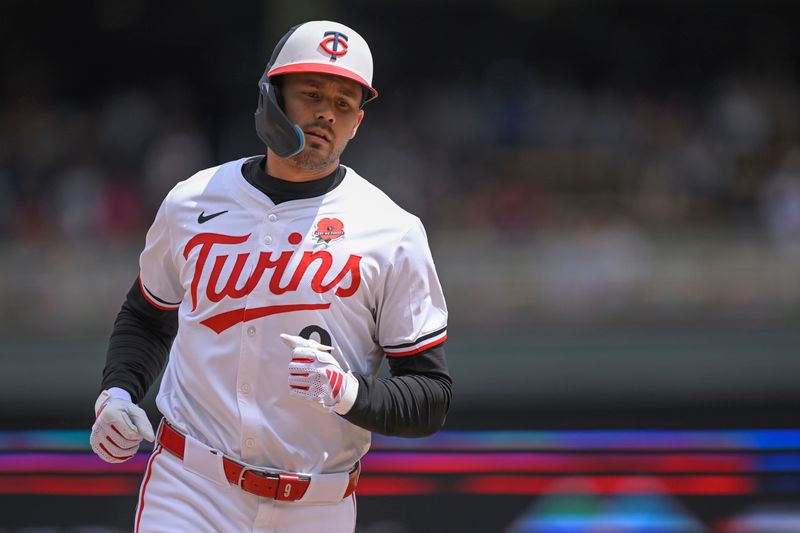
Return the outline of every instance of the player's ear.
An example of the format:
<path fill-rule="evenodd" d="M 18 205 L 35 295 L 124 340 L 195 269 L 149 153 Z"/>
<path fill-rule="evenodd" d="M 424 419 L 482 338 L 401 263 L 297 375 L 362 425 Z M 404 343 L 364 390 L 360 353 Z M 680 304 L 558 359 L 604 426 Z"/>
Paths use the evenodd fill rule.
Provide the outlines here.
<path fill-rule="evenodd" d="M 364 115 L 364 111 L 362 108 L 359 112 L 357 120 L 353 128 L 350 136 L 349 139 L 353 139 L 355 136 L 362 120 L 363 120 Z"/>

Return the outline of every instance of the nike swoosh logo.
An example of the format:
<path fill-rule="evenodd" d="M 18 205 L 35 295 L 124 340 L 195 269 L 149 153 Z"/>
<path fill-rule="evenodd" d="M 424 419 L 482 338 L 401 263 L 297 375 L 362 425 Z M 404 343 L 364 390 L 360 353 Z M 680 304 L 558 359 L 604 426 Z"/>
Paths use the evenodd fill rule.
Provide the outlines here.
<path fill-rule="evenodd" d="M 197 220 L 199 224 L 202 224 L 216 217 L 226 213 L 228 212 L 227 210 L 216 213 L 206 216 L 203 210 L 200 215 L 199 215 Z"/>

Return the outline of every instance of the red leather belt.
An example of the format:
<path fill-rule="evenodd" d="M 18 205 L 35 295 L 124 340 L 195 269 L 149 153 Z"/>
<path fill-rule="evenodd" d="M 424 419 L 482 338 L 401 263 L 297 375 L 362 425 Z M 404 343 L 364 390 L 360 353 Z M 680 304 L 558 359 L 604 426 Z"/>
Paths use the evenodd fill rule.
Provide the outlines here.
<path fill-rule="evenodd" d="M 223 468 L 227 479 L 231 484 L 239 486 L 244 491 L 263 497 L 284 501 L 295 501 L 303 497 L 311 481 L 311 476 L 291 473 L 273 473 L 251 467 L 240 463 L 223 455 Z M 183 460 L 185 447 L 185 436 L 164 421 L 161 426 L 158 438 L 158 442 L 162 447 Z M 349 483 L 341 499 L 347 498 L 355 491 L 360 473 L 359 465 L 357 464 L 349 474 Z"/>

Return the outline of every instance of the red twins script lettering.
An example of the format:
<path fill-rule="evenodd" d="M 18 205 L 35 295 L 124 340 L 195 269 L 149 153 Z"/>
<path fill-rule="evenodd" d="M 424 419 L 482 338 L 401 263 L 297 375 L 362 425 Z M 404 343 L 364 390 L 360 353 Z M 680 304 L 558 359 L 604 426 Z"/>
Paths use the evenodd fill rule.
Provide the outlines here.
<path fill-rule="evenodd" d="M 351 254 L 340 272 L 329 283 L 324 282 L 333 264 L 333 256 L 327 251 L 304 251 L 294 272 L 289 276 L 284 275 L 295 251 L 283 251 L 274 259 L 272 252 L 260 252 L 253 272 L 239 288 L 241 274 L 251 254 L 247 252 L 238 254 L 228 280 L 220 280 L 222 271 L 229 258 L 227 254 L 216 255 L 206 287 L 206 297 L 213 302 L 219 302 L 224 298 L 239 299 L 245 297 L 255 289 L 268 269 L 272 271 L 267 287 L 271 293 L 278 295 L 297 290 L 305 274 L 314 262 L 318 262 L 318 267 L 311 280 L 311 288 L 318 293 L 325 293 L 335 289 L 334 294 L 342 298 L 352 296 L 361 284 L 360 265 L 361 257 Z M 219 334 L 236 324 L 274 314 L 296 311 L 329 308 L 331 303 L 277 305 L 257 308 L 240 308 L 207 318 L 200 323 Z M 197 308 L 198 302 L 197 292 L 210 252 L 215 245 L 234 245 L 246 242 L 251 235 L 233 236 L 211 233 L 201 233 L 189 240 L 184 249 L 183 255 L 186 260 L 193 248 L 200 247 L 190 288 L 193 312 Z M 351 274 L 349 286 L 340 286 L 347 274 Z M 289 280 L 283 285 L 285 276 Z"/>

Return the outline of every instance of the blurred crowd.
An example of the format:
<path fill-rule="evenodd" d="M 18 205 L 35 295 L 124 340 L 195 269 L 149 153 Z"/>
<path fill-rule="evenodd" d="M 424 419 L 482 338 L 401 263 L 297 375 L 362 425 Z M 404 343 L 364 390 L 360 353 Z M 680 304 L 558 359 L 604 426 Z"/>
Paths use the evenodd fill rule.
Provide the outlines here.
<path fill-rule="evenodd" d="M 649 235 L 677 230 L 678 234 L 710 230 L 770 238 L 782 246 L 796 246 L 800 240 L 800 101 L 796 84 L 785 80 L 745 78 L 713 80 L 695 92 L 650 92 L 607 87 L 587 88 L 562 80 L 541 81 L 530 66 L 520 62 L 506 62 L 492 66 L 479 83 L 431 85 L 398 104 L 382 133 L 371 130 L 363 155 L 374 174 L 390 180 L 388 188 L 438 229 L 475 232 L 486 231 L 518 241 L 542 232 L 581 228 L 626 227 Z"/>
<path fill-rule="evenodd" d="M 781 248 L 798 251 L 800 243 L 800 91 L 790 79 L 733 76 L 714 80 L 692 92 L 676 90 L 648 91 L 641 88 L 587 87 L 567 80 L 543 79 L 526 63 L 506 59 L 488 67 L 474 83 L 422 80 L 409 83 L 416 91 L 387 87 L 382 98 L 366 107 L 367 120 L 342 159 L 422 218 L 431 233 L 487 234 L 501 240 L 522 241 L 538 235 L 579 228 L 596 233 L 612 227 L 614 234 L 656 235 L 675 232 L 694 233 L 722 229 L 734 236 L 769 239 Z M 251 127 L 249 101 L 237 117 L 222 117 L 210 128 L 188 86 L 171 86 L 155 81 L 143 89 L 127 89 L 84 103 L 19 90 L 0 102 L 0 239 L 7 241 L 141 239 L 162 197 L 176 182 L 227 158 L 250 155 L 258 144 Z M 237 151 L 237 139 L 248 140 Z"/>
<path fill-rule="evenodd" d="M 175 183 L 212 164 L 213 152 L 206 131 L 202 131 L 175 91 L 156 92 L 156 88 L 152 92 L 134 91 L 112 94 L 102 101 L 82 105 L 68 100 L 43 99 L 32 93 L 15 95 L 0 106 L 0 217 L 0 236 L 13 241 L 93 240 L 141 238 L 163 196 Z"/>

